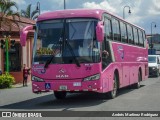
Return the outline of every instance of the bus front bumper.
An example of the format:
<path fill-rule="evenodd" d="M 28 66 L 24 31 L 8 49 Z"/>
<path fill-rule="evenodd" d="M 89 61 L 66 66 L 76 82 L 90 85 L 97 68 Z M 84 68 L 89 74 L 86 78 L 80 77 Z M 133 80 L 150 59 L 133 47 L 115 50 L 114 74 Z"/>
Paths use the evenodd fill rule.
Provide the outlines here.
<path fill-rule="evenodd" d="M 83 81 L 74 81 L 74 79 L 72 83 L 71 80 L 69 83 L 66 79 L 66 81 L 58 80 L 59 81 L 54 81 L 50 82 L 52 81 L 38 82 L 32 81 L 32 89 L 33 93 L 47 92 L 52 91 L 62 91 L 75 92 L 90 91 L 98 92 L 102 92 L 102 87 L 100 87 L 101 85 L 100 86 L 100 82 L 99 80 L 89 81 L 81 82 Z"/>

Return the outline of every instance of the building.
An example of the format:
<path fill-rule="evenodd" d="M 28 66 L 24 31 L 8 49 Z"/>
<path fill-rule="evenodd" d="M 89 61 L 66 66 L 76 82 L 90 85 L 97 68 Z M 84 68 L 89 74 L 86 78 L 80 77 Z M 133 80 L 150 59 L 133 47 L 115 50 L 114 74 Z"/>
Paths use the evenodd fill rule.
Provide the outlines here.
<path fill-rule="evenodd" d="M 26 67 L 31 67 L 31 59 L 32 53 L 33 37 L 33 33 L 29 33 L 28 37 L 27 38 L 26 46 L 22 47 L 20 43 L 20 29 L 24 28 L 26 26 L 31 25 L 35 25 L 35 21 L 32 20 L 27 18 L 22 17 L 18 18 L 18 16 L 15 20 L 15 22 L 13 21 L 11 23 L 11 27 L 10 27 L 6 24 L 2 24 L 0 27 L 0 41 L 1 39 L 5 40 L 4 37 L 6 35 L 10 35 L 11 37 L 10 36 L 11 41 L 12 39 L 16 41 L 15 43 L 15 47 L 11 49 L 10 47 L 9 52 L 9 70 L 10 74 L 11 74 L 15 77 L 16 83 L 22 82 L 23 78 L 23 74 L 22 70 L 23 68 L 23 64 L 25 64 L 28 66 Z M 4 74 L 6 68 L 5 63 L 6 65 L 5 58 L 5 49 L 0 49 L 0 68 Z M 0 19 L 2 18 L 2 14 L 0 12 Z M 6 18 L 9 19 L 13 20 L 13 19 L 9 17 Z"/>
<path fill-rule="evenodd" d="M 160 54 L 160 34 L 153 34 L 151 35 L 147 35 L 148 42 L 150 47 L 149 53 L 150 55 L 151 49 L 152 49 L 152 54 Z M 151 44 L 152 42 L 152 46 Z M 152 47 L 152 48 L 151 48 L 151 47 Z"/>

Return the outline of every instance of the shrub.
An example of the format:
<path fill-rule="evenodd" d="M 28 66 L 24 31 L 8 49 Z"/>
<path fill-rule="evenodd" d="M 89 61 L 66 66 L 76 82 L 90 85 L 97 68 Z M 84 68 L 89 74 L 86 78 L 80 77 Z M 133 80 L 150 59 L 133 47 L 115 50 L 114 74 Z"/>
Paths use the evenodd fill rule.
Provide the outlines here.
<path fill-rule="evenodd" d="M 11 88 L 13 84 L 15 81 L 14 77 L 8 73 L 7 72 L 4 74 L 0 75 L 0 88 Z"/>

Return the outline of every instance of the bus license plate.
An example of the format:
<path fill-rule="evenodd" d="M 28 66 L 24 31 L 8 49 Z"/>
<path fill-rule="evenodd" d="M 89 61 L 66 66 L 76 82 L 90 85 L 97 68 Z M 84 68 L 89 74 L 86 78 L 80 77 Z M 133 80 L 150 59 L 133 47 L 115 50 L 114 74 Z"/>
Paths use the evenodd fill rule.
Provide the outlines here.
<path fill-rule="evenodd" d="M 81 86 L 81 82 L 75 82 L 74 81 L 73 86 Z"/>
<path fill-rule="evenodd" d="M 67 90 L 67 86 L 60 86 L 59 89 L 62 90 Z"/>

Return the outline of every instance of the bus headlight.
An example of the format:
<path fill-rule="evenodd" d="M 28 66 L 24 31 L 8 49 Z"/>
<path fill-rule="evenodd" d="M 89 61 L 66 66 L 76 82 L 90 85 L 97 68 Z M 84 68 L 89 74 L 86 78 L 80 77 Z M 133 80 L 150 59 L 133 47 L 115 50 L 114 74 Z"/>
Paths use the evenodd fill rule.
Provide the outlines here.
<path fill-rule="evenodd" d="M 32 76 L 32 81 L 41 82 L 45 81 L 44 80 L 35 76 Z"/>
<path fill-rule="evenodd" d="M 90 76 L 83 79 L 83 81 L 87 81 L 96 80 L 100 79 L 100 74 L 95 74 L 97 75 Z"/>

